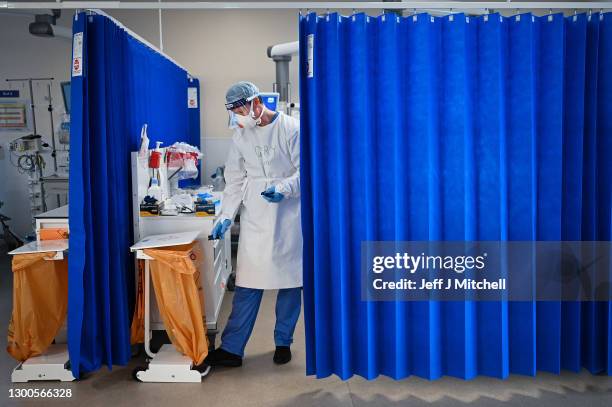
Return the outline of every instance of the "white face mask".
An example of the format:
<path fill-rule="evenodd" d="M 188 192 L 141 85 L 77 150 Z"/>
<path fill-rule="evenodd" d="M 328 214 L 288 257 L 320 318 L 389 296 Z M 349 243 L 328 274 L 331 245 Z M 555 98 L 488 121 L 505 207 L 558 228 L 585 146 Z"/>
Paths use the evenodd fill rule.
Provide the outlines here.
<path fill-rule="evenodd" d="M 233 120 L 231 118 L 230 122 L 234 122 L 243 128 L 248 129 L 253 128 L 261 123 L 261 118 L 264 112 L 263 106 L 260 115 L 256 119 L 253 109 L 253 103 L 251 102 L 250 110 L 248 115 L 244 116 L 237 114 L 232 114 Z"/>

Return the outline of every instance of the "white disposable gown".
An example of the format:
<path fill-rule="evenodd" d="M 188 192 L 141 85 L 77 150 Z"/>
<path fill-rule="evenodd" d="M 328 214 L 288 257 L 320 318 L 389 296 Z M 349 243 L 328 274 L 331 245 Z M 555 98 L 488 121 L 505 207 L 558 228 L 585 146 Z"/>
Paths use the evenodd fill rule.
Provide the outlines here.
<path fill-rule="evenodd" d="M 274 121 L 265 126 L 257 126 L 252 129 L 240 129 L 236 130 L 226 164 L 225 171 L 226 186 L 223 197 L 221 211 L 221 219 L 233 219 L 242 203 L 240 215 L 240 236 L 237 261 L 236 284 L 241 287 L 263 289 L 276 289 L 302 287 L 302 244 L 300 198 L 300 150 L 299 121 L 280 112 Z M 261 193 L 271 186 L 275 186 L 276 190 L 284 195 L 284 199 L 276 204 L 265 200 Z"/>

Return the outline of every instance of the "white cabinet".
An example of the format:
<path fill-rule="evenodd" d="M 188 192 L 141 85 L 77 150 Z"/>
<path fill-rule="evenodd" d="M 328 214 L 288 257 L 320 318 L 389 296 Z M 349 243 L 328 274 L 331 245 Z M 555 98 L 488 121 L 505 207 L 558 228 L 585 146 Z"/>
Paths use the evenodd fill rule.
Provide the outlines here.
<path fill-rule="evenodd" d="M 220 309 L 226 288 L 227 280 L 232 271 L 231 250 L 231 240 L 230 233 L 226 233 L 224 240 L 209 241 L 207 236 L 211 234 L 216 217 L 200 217 L 193 214 L 181 214 L 177 216 L 140 216 L 139 206 L 146 193 L 150 176 L 146 160 L 139 159 L 135 151 L 132 155 L 132 199 L 134 227 L 134 243 L 148 236 L 154 235 L 193 231 L 198 231 L 204 252 L 205 259 L 200 270 L 201 285 L 204 291 L 205 302 L 202 306 L 206 309 L 204 313 L 209 332 L 215 333 Z M 151 296 L 151 327 L 155 330 L 163 330 L 164 326 L 155 301 L 155 296 Z M 163 185 L 167 186 L 167 181 Z"/>
<path fill-rule="evenodd" d="M 204 250 L 204 259 L 200 273 L 201 284 L 204 290 L 205 302 L 204 307 L 207 326 L 209 331 L 217 330 L 217 322 L 219 313 L 226 287 L 227 280 L 232 271 L 230 234 L 226 232 L 224 240 L 209 241 L 207 238 L 211 233 L 215 218 L 211 217 L 197 217 L 193 215 L 179 215 L 177 216 L 155 216 L 139 218 L 139 236 L 135 241 L 151 235 L 193 231 L 200 232 L 199 239 Z M 154 296 L 151 296 L 151 323 L 152 329 L 160 330 L 164 329 Z"/>

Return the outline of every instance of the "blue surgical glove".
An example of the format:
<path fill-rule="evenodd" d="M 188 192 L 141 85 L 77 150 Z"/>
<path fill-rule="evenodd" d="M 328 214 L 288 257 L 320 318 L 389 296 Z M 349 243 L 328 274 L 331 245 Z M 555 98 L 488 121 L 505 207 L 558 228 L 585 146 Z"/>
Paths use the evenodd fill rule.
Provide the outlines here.
<path fill-rule="evenodd" d="M 261 194 L 263 198 L 272 203 L 277 203 L 283 200 L 284 199 L 284 195 L 275 191 L 275 187 L 273 186 L 267 189 L 263 192 Z"/>
<path fill-rule="evenodd" d="M 217 222 L 212 231 L 211 235 L 213 239 L 222 239 L 224 235 L 224 233 L 228 230 L 231 225 L 231 221 L 229 219 L 225 219 L 225 220 Z"/>

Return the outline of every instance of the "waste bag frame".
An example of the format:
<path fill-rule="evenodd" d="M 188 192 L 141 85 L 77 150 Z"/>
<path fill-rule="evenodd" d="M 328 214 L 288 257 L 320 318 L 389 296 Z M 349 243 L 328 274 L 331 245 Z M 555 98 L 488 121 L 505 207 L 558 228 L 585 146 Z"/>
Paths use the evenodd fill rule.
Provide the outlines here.
<path fill-rule="evenodd" d="M 70 369 L 67 344 L 63 343 L 56 343 L 50 345 L 42 354 L 30 358 L 23 362 L 20 362 L 13 370 L 11 374 L 11 381 L 14 383 L 22 383 L 32 381 L 58 381 L 67 382 L 74 381 L 75 379 Z M 49 252 L 55 252 L 54 256 L 44 261 L 53 261 L 64 260 L 68 252 L 68 240 L 51 240 L 49 241 L 37 241 L 31 242 L 8 253 L 9 255 L 13 256 L 25 254 Z"/>
<path fill-rule="evenodd" d="M 164 344 L 157 353 L 151 351 L 150 342 L 152 335 L 150 323 L 150 295 L 151 291 L 150 274 L 150 262 L 155 260 L 150 256 L 144 253 L 145 249 L 168 247 L 190 244 L 196 241 L 202 232 L 196 231 L 167 234 L 163 234 L 147 236 L 131 247 L 131 251 L 136 253 L 137 260 L 144 260 L 144 335 L 144 347 L 146 355 L 151 358 L 147 368 L 137 368 L 134 374 L 135 379 L 142 382 L 201 382 L 203 375 L 198 371 L 192 368 L 193 363 L 190 358 L 178 352 L 172 344 Z"/>

